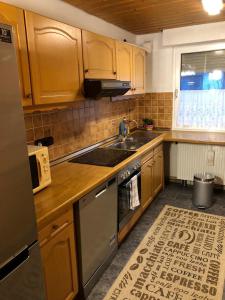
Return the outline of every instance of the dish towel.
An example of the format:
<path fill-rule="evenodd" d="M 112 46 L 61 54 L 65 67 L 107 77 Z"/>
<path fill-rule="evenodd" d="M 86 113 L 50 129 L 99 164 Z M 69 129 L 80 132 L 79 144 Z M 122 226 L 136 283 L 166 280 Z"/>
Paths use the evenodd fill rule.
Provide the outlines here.
<path fill-rule="evenodd" d="M 131 178 L 130 191 L 130 209 L 133 210 L 138 206 L 140 205 L 140 203 L 138 191 L 138 179 L 136 175 Z"/>

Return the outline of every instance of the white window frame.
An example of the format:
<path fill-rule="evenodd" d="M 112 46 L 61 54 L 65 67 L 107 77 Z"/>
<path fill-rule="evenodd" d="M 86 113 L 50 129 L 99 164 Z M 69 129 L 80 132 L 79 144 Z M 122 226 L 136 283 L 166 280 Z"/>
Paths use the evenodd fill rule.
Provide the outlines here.
<path fill-rule="evenodd" d="M 174 48 L 174 55 L 173 62 L 174 60 L 174 64 L 173 91 L 174 89 L 173 98 L 173 106 L 172 125 L 172 129 L 174 130 L 187 131 L 193 131 L 218 132 L 225 132 L 225 130 L 220 130 L 216 129 L 216 130 L 189 128 L 178 127 L 176 126 L 177 114 L 180 92 L 180 83 L 181 61 L 181 55 L 187 53 L 201 52 L 217 50 L 225 50 L 225 42 L 221 42 L 219 43 L 212 43 L 197 45 L 178 47 Z"/>

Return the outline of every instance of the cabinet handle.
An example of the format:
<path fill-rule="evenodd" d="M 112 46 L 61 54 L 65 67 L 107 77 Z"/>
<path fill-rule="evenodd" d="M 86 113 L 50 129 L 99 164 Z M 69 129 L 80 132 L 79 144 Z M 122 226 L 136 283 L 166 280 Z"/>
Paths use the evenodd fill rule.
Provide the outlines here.
<path fill-rule="evenodd" d="M 115 75 L 118 73 L 115 71 L 112 73 Z"/>
<path fill-rule="evenodd" d="M 32 99 L 32 93 L 28 93 L 30 94 L 26 94 L 25 97 L 25 98 L 30 99 Z"/>
<path fill-rule="evenodd" d="M 95 195 L 95 198 L 97 198 L 102 195 L 102 194 L 106 192 L 107 188 L 105 188 L 103 189 Z"/>
<path fill-rule="evenodd" d="M 87 73 L 88 73 L 88 69 L 85 69 L 84 72 Z"/>
<path fill-rule="evenodd" d="M 135 91 L 136 89 L 137 88 L 132 89 Z"/>
<path fill-rule="evenodd" d="M 40 247 L 41 247 L 45 244 L 47 243 L 48 239 L 46 238 L 39 243 Z"/>
<path fill-rule="evenodd" d="M 69 225 L 69 222 L 65 222 L 64 224 L 60 226 L 56 225 L 56 224 L 52 226 L 53 231 L 54 230 L 51 234 L 51 237 L 54 237 L 56 235 L 62 230 Z"/>

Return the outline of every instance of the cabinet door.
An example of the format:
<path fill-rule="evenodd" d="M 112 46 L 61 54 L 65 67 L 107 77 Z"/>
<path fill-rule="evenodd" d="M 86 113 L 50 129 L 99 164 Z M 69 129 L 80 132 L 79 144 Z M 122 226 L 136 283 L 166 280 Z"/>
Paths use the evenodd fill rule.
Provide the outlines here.
<path fill-rule="evenodd" d="M 161 151 L 157 152 L 159 153 L 154 154 L 153 172 L 153 194 L 155 195 L 162 189 L 163 185 L 163 152 Z"/>
<path fill-rule="evenodd" d="M 33 96 L 35 104 L 44 104 L 70 102 L 74 101 L 81 96 L 81 86 L 83 81 L 82 62 L 81 37 L 81 30 L 73 27 L 39 15 L 31 12 L 25 12 L 29 54 L 30 60 L 31 73 Z"/>
<path fill-rule="evenodd" d="M 129 45 L 125 43 L 122 43 L 117 41 L 116 44 L 116 50 L 117 70 L 117 79 L 120 80 L 127 81 L 131 81 L 131 90 L 126 93 L 126 95 L 128 95 L 132 94 L 132 62 L 133 64 L 132 57 L 132 47 Z"/>
<path fill-rule="evenodd" d="M 25 27 L 23 10 L 0 2 L 0 23 L 7 24 L 13 26 L 14 38 L 16 46 L 19 74 L 20 83 L 22 99 L 22 102 L 24 106 L 28 105 L 32 105 L 31 87 L 30 82 L 29 64 L 28 59 L 27 47 Z"/>
<path fill-rule="evenodd" d="M 133 47 L 133 93 L 136 94 L 140 94 L 145 93 L 145 51 L 142 49 L 135 47 Z"/>
<path fill-rule="evenodd" d="M 82 31 L 83 53 L 85 78 L 89 78 L 112 79 L 116 79 L 116 69 L 115 48 L 116 48 L 115 44 L 115 40 L 86 31 Z"/>
<path fill-rule="evenodd" d="M 49 300 L 72 300 L 78 291 L 77 274 L 77 266 L 75 252 L 74 237 L 73 222 L 59 233 L 53 237 L 46 243 L 41 247 L 41 252 L 43 264 L 45 278 L 47 298 Z"/>
<path fill-rule="evenodd" d="M 153 158 L 152 158 L 146 162 L 142 167 L 141 172 L 141 186 L 142 184 L 141 191 L 142 191 L 141 195 L 141 202 L 142 206 L 144 209 L 149 205 L 153 198 Z"/>

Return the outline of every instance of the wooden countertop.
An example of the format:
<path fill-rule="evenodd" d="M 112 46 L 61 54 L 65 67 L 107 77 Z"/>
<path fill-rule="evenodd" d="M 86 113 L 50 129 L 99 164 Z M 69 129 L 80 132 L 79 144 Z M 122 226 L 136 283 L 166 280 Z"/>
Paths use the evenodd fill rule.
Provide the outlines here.
<path fill-rule="evenodd" d="M 130 162 L 134 160 L 162 142 L 164 138 L 164 134 L 161 135 L 140 148 L 132 155 L 114 167 L 106 167 L 73 163 L 66 162 L 56 165 L 51 168 L 52 184 L 34 196 L 35 205 L 38 229 L 39 230 L 55 218 L 71 207 L 77 201 L 83 196 L 108 179 L 117 173 Z"/>
<path fill-rule="evenodd" d="M 52 182 L 50 186 L 36 194 L 34 198 L 38 228 L 40 229 L 56 217 L 68 209 L 83 196 L 102 183 L 117 173 L 130 162 L 142 155 L 163 141 L 172 142 L 181 142 L 201 144 L 206 144 L 225 145 L 225 134 L 221 133 L 191 132 L 186 131 L 163 131 L 160 136 L 138 149 L 135 154 L 131 156 L 113 168 L 98 166 L 81 164 L 77 164 L 66 162 L 62 163 L 51 168 Z"/>
<path fill-rule="evenodd" d="M 191 143 L 198 144 L 208 144 L 221 145 L 221 146 L 225 145 L 225 133 L 213 132 L 203 132 L 183 131 L 168 131 L 164 136 L 164 141 L 177 142 Z"/>

